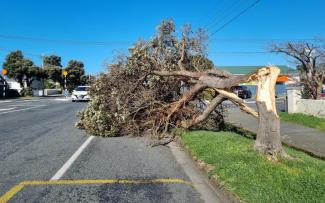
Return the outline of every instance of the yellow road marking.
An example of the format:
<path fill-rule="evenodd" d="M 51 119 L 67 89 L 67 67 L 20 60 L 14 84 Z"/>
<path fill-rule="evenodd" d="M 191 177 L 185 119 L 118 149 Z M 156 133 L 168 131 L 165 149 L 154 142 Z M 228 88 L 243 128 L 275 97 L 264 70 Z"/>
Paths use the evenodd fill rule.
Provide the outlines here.
<path fill-rule="evenodd" d="M 116 179 L 109 179 L 107 180 L 60 180 L 40 181 L 25 181 L 20 183 L 20 184 L 27 185 L 65 185 L 84 184 L 115 184 L 113 183 L 122 184 L 145 184 L 160 183 L 179 184 L 193 185 L 192 183 L 185 181 L 181 179 L 163 179 L 143 180 L 128 180 L 120 179 L 122 180 Z"/>
<path fill-rule="evenodd" d="M 0 203 L 4 203 L 11 199 L 13 196 L 25 187 L 25 185 L 21 184 L 19 184 L 13 187 L 6 193 L 2 196 L 0 198 Z"/>
<path fill-rule="evenodd" d="M 60 180 L 38 181 L 24 181 L 13 187 L 6 193 L 2 196 L 0 198 L 0 203 L 4 203 L 11 199 L 12 197 L 20 191 L 26 186 L 35 185 L 68 185 L 89 184 L 161 184 L 165 183 L 172 184 L 182 184 L 189 185 L 194 187 L 196 186 L 192 183 L 181 179 L 169 179 L 165 178 L 167 179 L 163 179 L 141 180 L 128 180 L 120 179 L 88 180 Z"/>

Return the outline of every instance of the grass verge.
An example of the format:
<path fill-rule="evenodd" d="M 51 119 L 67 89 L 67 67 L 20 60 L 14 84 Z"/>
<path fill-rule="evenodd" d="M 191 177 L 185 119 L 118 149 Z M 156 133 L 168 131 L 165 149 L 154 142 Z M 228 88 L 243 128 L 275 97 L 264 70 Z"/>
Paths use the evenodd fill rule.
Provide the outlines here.
<path fill-rule="evenodd" d="M 286 151 L 296 159 L 292 160 L 280 160 L 277 162 L 270 162 L 253 150 L 254 140 L 248 139 L 235 133 L 227 132 L 193 131 L 182 134 L 182 141 L 188 146 L 191 153 L 208 164 L 215 166 L 215 169 L 210 172 L 210 176 L 215 175 L 220 180 L 227 190 L 246 202 L 324 202 L 325 196 L 325 161 L 310 156 L 302 152 L 286 147 Z"/>
<path fill-rule="evenodd" d="M 25 100 L 30 100 L 36 97 L 30 96 L 20 96 L 22 97 L 17 97 L 17 98 Z"/>
<path fill-rule="evenodd" d="M 286 121 L 295 123 L 309 127 L 314 128 L 316 128 L 325 131 L 325 119 L 323 118 L 319 118 L 314 116 L 298 113 L 293 114 L 289 114 L 285 112 L 280 112 L 279 114 L 281 119 Z"/>

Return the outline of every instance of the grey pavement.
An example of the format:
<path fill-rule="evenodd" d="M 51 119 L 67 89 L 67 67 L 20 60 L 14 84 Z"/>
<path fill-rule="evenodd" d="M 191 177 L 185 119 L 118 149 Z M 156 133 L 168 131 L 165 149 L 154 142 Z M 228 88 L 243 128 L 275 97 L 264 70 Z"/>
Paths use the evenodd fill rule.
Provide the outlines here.
<path fill-rule="evenodd" d="M 283 142 L 289 145 L 312 153 L 320 157 L 325 157 L 325 132 L 317 129 L 311 128 L 296 124 L 284 121 L 281 121 L 280 129 L 281 133 L 281 137 Z M 256 133 L 258 126 L 258 120 L 252 116 L 247 114 L 243 112 L 238 108 L 232 105 L 229 105 L 230 108 L 227 109 L 227 114 L 226 121 L 234 125 L 250 131 Z M 284 110 L 284 102 L 278 100 L 277 105 L 277 110 Z M 256 107 L 254 103 L 249 103 L 250 106 L 255 108 Z"/>
<path fill-rule="evenodd" d="M 208 190 L 210 197 L 206 198 L 206 193 L 202 193 L 199 188 L 209 188 L 208 182 L 200 181 L 194 182 L 184 168 L 184 164 L 178 162 L 169 147 L 160 146 L 153 148 L 147 145 L 142 138 L 128 138 L 124 137 L 112 138 L 105 138 L 95 137 L 61 178 L 61 180 L 125 180 L 180 179 L 195 184 L 195 186 L 183 184 L 167 183 L 123 184 L 119 183 L 111 184 L 85 184 L 63 185 L 30 185 L 15 194 L 9 202 L 205 202 L 222 202 L 213 190 Z M 0 197 L 22 181 L 48 181 L 66 162 L 83 143 L 89 137 L 83 132 L 74 127 L 76 120 L 75 114 L 87 105 L 86 103 L 73 103 L 68 101 L 51 99 L 40 100 L 0 102 Z"/>

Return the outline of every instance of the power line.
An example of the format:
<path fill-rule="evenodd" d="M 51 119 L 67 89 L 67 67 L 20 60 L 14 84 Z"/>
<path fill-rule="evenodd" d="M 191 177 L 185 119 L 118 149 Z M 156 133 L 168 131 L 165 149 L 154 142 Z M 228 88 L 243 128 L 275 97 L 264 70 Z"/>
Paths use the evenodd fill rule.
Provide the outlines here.
<path fill-rule="evenodd" d="M 228 51 L 224 52 L 220 51 L 222 52 L 209 52 L 209 54 L 224 55 L 250 55 L 265 54 L 275 54 L 274 52 L 268 51 Z"/>
<path fill-rule="evenodd" d="M 228 7 L 229 12 L 227 12 L 227 9 L 224 9 L 224 11 L 225 11 L 223 15 L 220 15 L 220 19 L 219 19 L 216 17 L 214 21 L 215 22 L 213 22 L 207 26 L 207 29 L 210 30 L 209 28 L 211 28 L 212 31 L 212 28 L 222 23 L 235 12 L 237 7 L 241 8 L 241 5 L 243 0 L 240 0 L 238 1 L 233 2 L 230 7 Z"/>
<path fill-rule="evenodd" d="M 132 42 L 122 41 L 86 41 L 70 40 L 58 39 L 40 38 L 24 36 L 20 36 L 10 35 L 0 34 L 0 38 L 16 40 L 32 41 L 36 41 L 50 43 L 70 44 L 79 45 L 89 45 L 102 46 L 106 46 L 114 44 L 129 44 Z"/>
<path fill-rule="evenodd" d="M 84 40 L 79 41 L 67 40 L 57 39 L 39 38 L 22 36 L 6 35 L 0 34 L 0 38 L 10 39 L 14 40 L 37 41 L 54 43 L 75 44 L 79 44 L 84 45 L 86 44 L 104 46 L 111 44 L 119 44 L 126 43 L 124 44 L 131 43 L 132 42 L 122 41 L 101 41 L 103 42 L 97 41 L 82 41 Z M 242 42 L 246 43 L 250 43 L 256 42 L 258 43 L 263 42 L 267 42 L 284 41 L 282 42 L 291 41 L 318 41 L 317 39 L 313 38 L 298 38 L 294 39 L 274 38 L 211 38 L 210 40 L 216 41 L 229 42 L 240 43 Z"/>
<path fill-rule="evenodd" d="M 318 39 L 312 38 L 291 38 L 293 39 L 285 38 L 213 38 L 209 40 L 222 41 L 228 41 L 245 42 L 255 42 L 272 41 L 318 41 Z"/>
<path fill-rule="evenodd" d="M 231 2 L 228 4 L 229 5 L 231 6 L 226 6 L 228 5 L 226 3 L 229 3 L 229 2 L 230 1 L 226 1 L 226 2 L 220 2 L 219 4 L 220 6 L 218 10 L 217 8 L 215 12 L 214 10 L 215 15 L 210 17 L 213 17 L 213 19 L 209 21 L 210 22 L 203 27 L 206 27 L 207 28 L 214 24 L 215 24 L 215 23 L 220 15 L 220 13 L 222 17 L 222 15 L 226 10 L 227 12 L 227 8 L 229 8 L 233 7 L 236 3 L 236 0 L 235 2 Z"/>
<path fill-rule="evenodd" d="M 251 8 L 252 8 L 260 2 L 262 0 L 257 0 L 254 2 L 249 6 L 243 10 L 235 16 L 221 26 L 209 36 L 212 36 L 223 29 L 225 27 L 228 25 L 233 22 L 245 13 Z"/>
<path fill-rule="evenodd" d="M 267 38 L 262 39 L 260 38 L 218 38 L 213 38 L 209 40 L 212 41 L 214 41 L 218 43 L 219 44 L 224 43 L 231 44 L 229 43 L 236 44 L 242 44 L 257 45 L 261 45 L 266 46 L 274 44 L 283 44 L 291 42 L 294 43 L 304 43 L 306 42 L 317 43 L 319 40 L 312 38 L 297 38 L 287 39 L 281 38 L 283 39 L 277 38 L 279 39 L 271 38 L 267 39 Z"/>
<path fill-rule="evenodd" d="M 226 7 L 222 7 L 223 3 L 224 5 L 226 1 L 227 3 L 227 0 L 220 0 L 222 1 L 217 1 L 212 7 L 211 5 L 212 9 L 207 13 L 205 13 L 205 16 L 198 19 L 196 19 L 194 24 L 198 23 L 198 21 L 201 26 L 202 24 L 202 27 L 206 27 L 211 24 L 214 20 L 215 19 L 214 16 L 212 16 L 210 11 L 213 10 L 211 11 L 215 10 L 214 13 L 221 13 L 221 10 L 225 8 Z M 206 17 L 210 18 L 214 18 L 213 19 L 211 22 L 210 20 L 206 21 L 207 20 Z"/>
<path fill-rule="evenodd" d="M 263 54 L 275 54 L 274 52 L 270 51 L 216 51 L 214 52 L 209 52 L 209 54 L 226 55 L 246 55 Z M 39 54 L 28 52 L 22 51 L 24 55 L 28 55 L 36 57 L 42 58 L 46 55 Z M 0 51 L 10 52 L 14 51 L 13 49 L 9 49 L 1 47 L 0 46 Z"/>
<path fill-rule="evenodd" d="M 42 55 L 34 53 L 22 51 L 24 55 L 27 55 L 35 57 L 42 57 Z M 7 49 L 7 48 L 0 47 L 0 51 L 7 52 L 11 52 L 16 51 L 21 49 L 14 49 L 16 50 L 11 49 Z"/>

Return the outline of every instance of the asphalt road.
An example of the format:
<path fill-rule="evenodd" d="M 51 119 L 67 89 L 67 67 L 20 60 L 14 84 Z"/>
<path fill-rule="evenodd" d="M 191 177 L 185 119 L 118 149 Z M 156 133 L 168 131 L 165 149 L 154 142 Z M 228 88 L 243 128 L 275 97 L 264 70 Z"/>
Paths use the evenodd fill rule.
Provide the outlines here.
<path fill-rule="evenodd" d="M 9 202 L 205 202 L 221 202 L 216 194 L 190 163 L 180 163 L 174 153 L 167 147 L 162 146 L 151 148 L 140 138 L 103 138 L 95 137 L 91 140 L 88 135 L 74 127 L 76 120 L 75 116 L 78 111 L 86 106 L 86 103 L 74 103 L 66 101 L 51 99 L 41 99 L 43 100 L 27 101 L 14 100 L 6 102 L 0 100 L 0 202 L 6 198 L 10 198 Z M 63 172 L 61 171 L 77 151 L 81 152 Z M 49 181 L 59 170 L 62 172 L 56 181 Z M 80 151 L 86 140 L 90 143 Z M 193 181 L 194 176 L 199 178 Z M 190 168 L 193 172 L 188 172 Z"/>
<path fill-rule="evenodd" d="M 285 99 L 281 98 L 277 98 L 276 101 L 276 108 L 278 112 L 284 112 L 286 107 L 285 108 L 286 104 L 286 103 Z M 256 101 L 257 100 L 251 99 L 245 99 L 246 104 L 256 110 L 257 110 Z M 234 108 L 238 108 L 238 106 L 234 104 L 230 101 L 225 101 L 223 104 L 227 107 Z"/>

